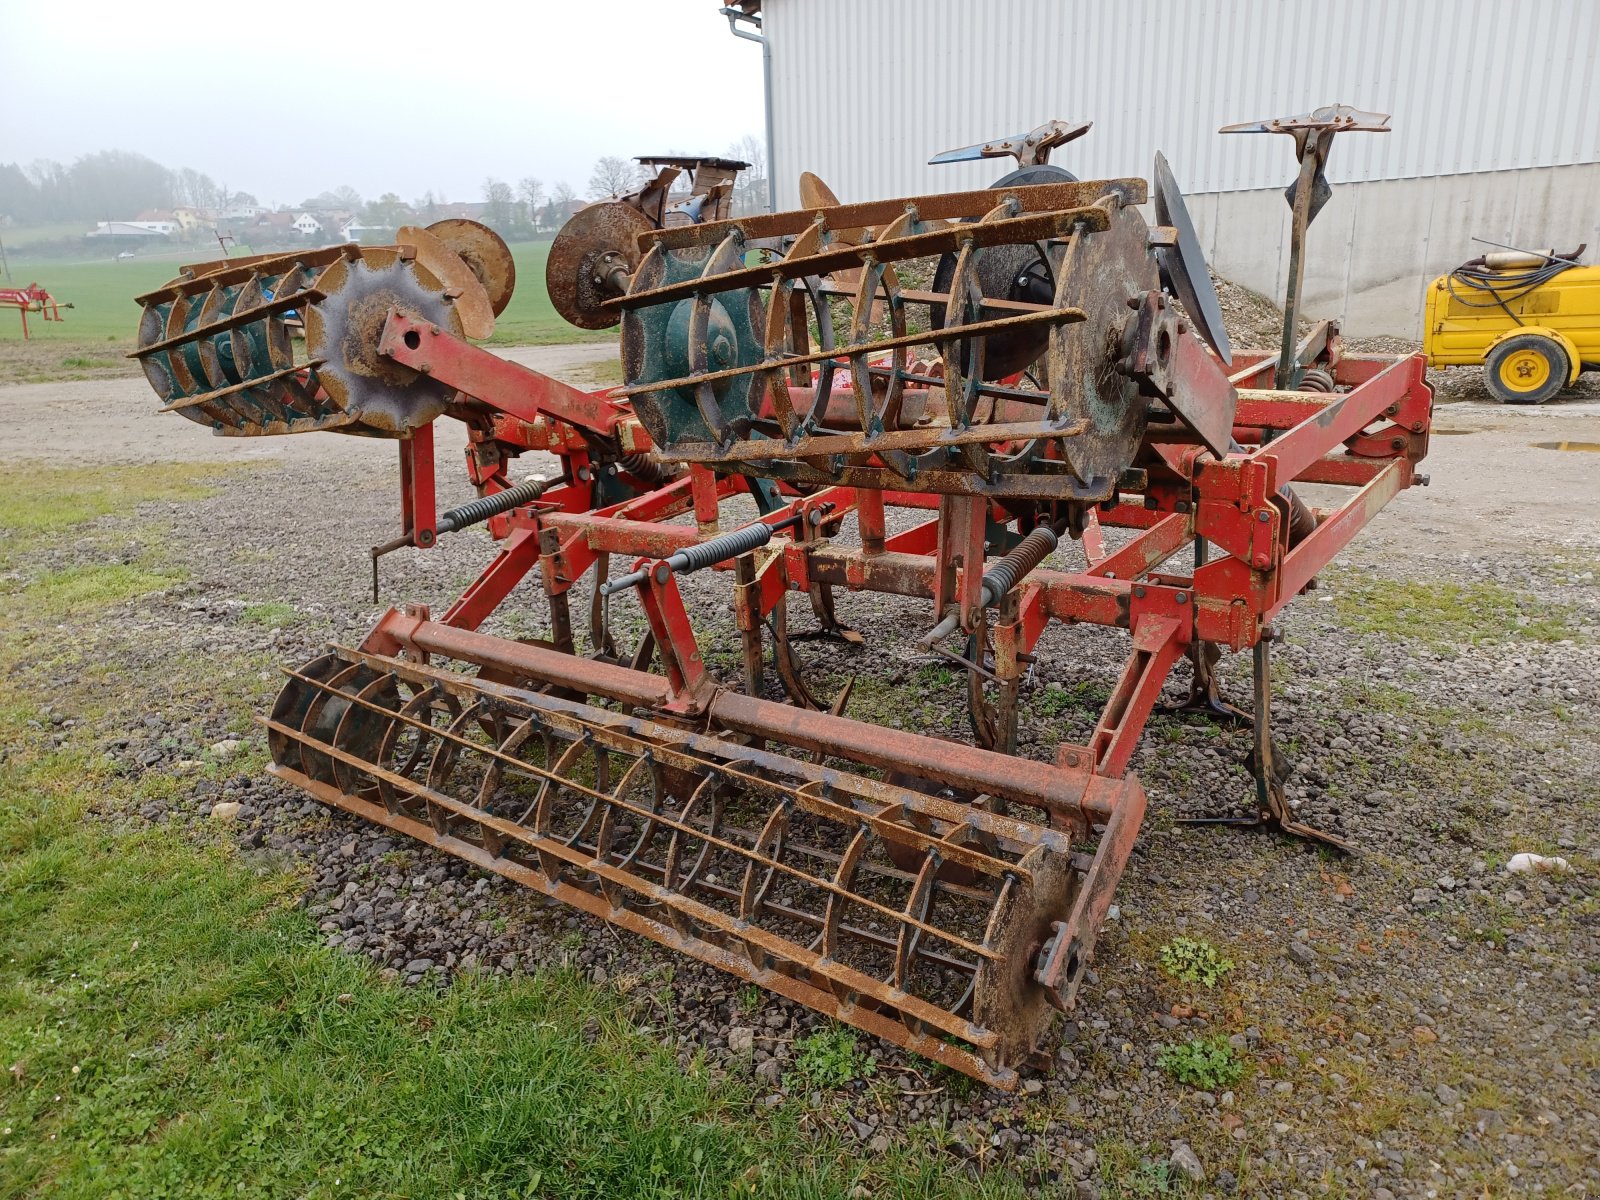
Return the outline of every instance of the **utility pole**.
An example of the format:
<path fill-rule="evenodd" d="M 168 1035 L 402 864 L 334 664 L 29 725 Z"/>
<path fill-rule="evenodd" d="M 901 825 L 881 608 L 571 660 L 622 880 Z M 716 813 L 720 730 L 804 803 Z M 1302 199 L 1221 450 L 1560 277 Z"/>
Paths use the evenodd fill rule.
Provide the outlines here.
<path fill-rule="evenodd" d="M 731 7 L 723 7 L 718 11 L 727 18 L 730 30 L 736 37 L 759 44 L 762 48 L 763 58 L 767 192 L 767 211 L 777 211 L 774 148 L 774 119 L 772 93 L 772 68 L 770 42 L 762 32 L 762 18 L 758 14 Z M 753 27 L 754 32 L 741 26 L 741 22 Z"/>

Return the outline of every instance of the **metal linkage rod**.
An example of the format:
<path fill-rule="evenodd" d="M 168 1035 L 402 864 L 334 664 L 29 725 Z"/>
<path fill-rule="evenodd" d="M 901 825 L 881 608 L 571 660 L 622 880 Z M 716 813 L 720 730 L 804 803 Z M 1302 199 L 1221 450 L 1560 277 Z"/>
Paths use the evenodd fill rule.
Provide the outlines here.
<path fill-rule="evenodd" d="M 1032 531 L 1007 555 L 983 576 L 981 583 L 981 606 L 992 607 L 1057 547 L 1059 538 L 1048 526 L 1039 526 Z M 923 637 L 920 644 L 930 647 L 955 631 L 960 626 L 960 611 L 951 612 Z"/>
<path fill-rule="evenodd" d="M 544 479 L 534 478 L 504 490 L 477 498 L 441 514 L 435 525 L 436 534 L 455 532 L 537 500 L 550 484 Z M 415 530 L 410 530 L 389 541 L 369 548 L 372 571 L 372 597 L 376 604 L 378 597 L 378 559 L 396 550 L 415 544 Z"/>

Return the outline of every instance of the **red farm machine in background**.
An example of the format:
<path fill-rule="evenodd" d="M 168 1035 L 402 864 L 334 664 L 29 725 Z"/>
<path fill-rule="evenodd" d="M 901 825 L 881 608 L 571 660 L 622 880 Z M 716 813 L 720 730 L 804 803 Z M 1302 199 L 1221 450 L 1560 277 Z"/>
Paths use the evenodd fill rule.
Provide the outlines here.
<path fill-rule="evenodd" d="M 27 317 L 30 312 L 38 313 L 44 321 L 61 322 L 60 308 L 73 308 L 71 303 L 62 304 L 36 281 L 25 287 L 0 286 L 0 307 L 13 308 L 19 312 L 24 340 L 30 339 Z"/>
<path fill-rule="evenodd" d="M 1071 1008 L 1145 812 L 1146 794 L 1128 764 L 1169 673 L 1187 659 L 1196 707 L 1220 708 L 1214 665 L 1223 649 L 1254 654 L 1254 823 L 1335 842 L 1297 822 L 1286 801 L 1269 719 L 1273 619 L 1416 473 L 1427 448 L 1432 403 L 1420 359 L 1346 356 L 1331 324 L 1273 353 L 1232 351 L 1181 194 L 1159 156 L 1152 177 L 1078 181 L 1044 161 L 1063 125 L 993 145 L 1028 162 L 990 189 L 729 218 L 725 163 L 674 204 L 672 159 L 650 189 L 578 213 L 552 246 L 546 283 L 559 312 L 585 328 L 621 327 L 625 387 L 586 393 L 477 348 L 512 292 L 511 255 L 490 231 L 465 221 L 400 230 L 395 243 L 207 264 L 144 297 L 137 355 L 165 406 L 230 437 L 332 429 L 398 440 L 403 533 L 371 554 L 418 547 L 484 522 L 500 548 L 472 585 L 441 614 L 410 603 L 389 610 L 363 641 L 295 667 L 265 723 L 276 775 L 333 806 L 403 833 L 996 1086 L 1009 1088 L 1040 1051 L 1054 1014 Z M 897 597 L 923 646 L 966 674 L 973 740 L 963 745 L 851 719 L 846 698 L 818 699 L 801 674 L 790 597 L 805 596 L 818 632 L 848 637 L 836 607 L 863 593 Z M 1101 626 L 1126 640 L 1128 658 L 1091 738 L 1036 762 L 1015 757 L 1019 686 L 1051 622 Z M 724 575 L 743 667 L 723 678 L 709 667 L 678 580 L 702 569 Z M 433 421 L 463 421 L 476 500 L 441 513 L 435 504 Z M 548 636 L 532 643 L 480 631 L 518 582 L 532 575 L 549 603 Z M 1312 181 L 1339 129 L 1369 127 L 1347 109 L 1270 124 L 1293 134 Z M 516 481 L 512 469 L 529 450 L 556 455 L 559 479 Z M 1294 489 L 1308 483 L 1343 489 L 1332 506 L 1313 509 Z M 304 357 L 293 354 L 281 315 L 292 308 L 305 317 Z M 900 271 L 918 260 L 933 268 L 928 289 L 903 285 Z M 1309 217 L 1295 204 L 1294 296 Z M 643 638 L 625 647 L 621 605 L 642 614 Z"/>

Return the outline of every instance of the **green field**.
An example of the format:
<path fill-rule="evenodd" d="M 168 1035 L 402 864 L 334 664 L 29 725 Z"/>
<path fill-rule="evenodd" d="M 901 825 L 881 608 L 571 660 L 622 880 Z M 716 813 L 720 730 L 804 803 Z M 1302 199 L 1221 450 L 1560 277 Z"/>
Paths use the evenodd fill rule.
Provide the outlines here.
<path fill-rule="evenodd" d="M 38 313 L 28 315 L 29 332 L 35 340 L 69 343 L 116 342 L 132 346 L 140 311 L 133 297 L 157 287 L 173 277 L 180 262 L 195 260 L 196 253 L 120 261 L 105 259 L 85 261 L 34 260 L 8 253 L 12 282 L 19 287 L 37 281 L 61 302 L 74 304 L 72 311 L 62 310 L 62 322 L 45 322 Z M 20 318 L 15 309 L 0 309 L 0 340 L 20 341 L 22 337 Z"/>
<path fill-rule="evenodd" d="M 43 321 L 31 313 L 28 328 L 36 341 L 81 349 L 91 343 L 118 343 L 100 348 L 115 354 L 133 345 L 140 310 L 132 298 L 155 288 L 174 276 L 180 264 L 206 258 L 207 246 L 197 245 L 179 252 L 145 256 L 121 262 L 106 258 L 82 261 L 31 259 L 10 250 L 12 238 L 7 239 L 11 279 L 20 287 L 37 280 L 61 301 L 74 304 L 61 323 Z M 546 344 L 603 340 L 609 334 L 577 329 L 561 319 L 550 305 L 543 282 L 549 242 L 514 244 L 518 286 L 508 307 L 498 320 L 492 343 L 499 345 Z M 0 342 L 22 341 L 20 320 L 15 310 L 0 309 Z"/>
<path fill-rule="evenodd" d="M 612 331 L 585 330 L 570 325 L 557 315 L 548 298 L 545 285 L 545 272 L 550 242 L 513 243 L 512 249 L 517 268 L 517 287 L 510 304 L 497 320 L 497 328 L 491 343 L 506 345 L 524 344 L 529 345 L 602 341 L 616 336 Z"/>

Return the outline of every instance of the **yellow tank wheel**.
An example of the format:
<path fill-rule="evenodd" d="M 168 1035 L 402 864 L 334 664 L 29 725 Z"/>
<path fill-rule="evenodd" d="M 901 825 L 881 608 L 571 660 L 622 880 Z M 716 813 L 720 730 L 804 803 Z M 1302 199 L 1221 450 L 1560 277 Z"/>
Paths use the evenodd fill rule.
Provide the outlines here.
<path fill-rule="evenodd" d="M 1488 389 L 1503 404 L 1540 404 L 1550 399 L 1567 385 L 1571 365 L 1565 349 L 1555 340 L 1536 334 L 1524 334 L 1508 338 L 1493 347 L 1485 359 L 1485 382 Z"/>

